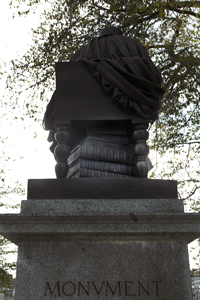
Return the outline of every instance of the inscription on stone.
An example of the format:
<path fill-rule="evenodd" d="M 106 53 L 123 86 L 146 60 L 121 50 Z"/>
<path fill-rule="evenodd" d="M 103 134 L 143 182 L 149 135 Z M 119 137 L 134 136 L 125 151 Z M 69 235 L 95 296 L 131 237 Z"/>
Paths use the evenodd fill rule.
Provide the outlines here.
<path fill-rule="evenodd" d="M 64 296 L 68 297 L 75 296 L 115 296 L 119 297 L 123 296 L 128 297 L 139 297 L 148 296 L 155 297 L 160 296 L 160 286 L 161 282 L 155 280 L 153 281 L 123 281 L 111 282 L 107 281 L 97 282 L 91 281 L 79 282 L 81 281 L 75 282 L 70 281 L 62 282 L 58 281 L 54 283 L 50 282 L 46 282 L 45 290 L 43 295 L 47 297 L 51 296 L 55 297 L 60 296 Z"/>

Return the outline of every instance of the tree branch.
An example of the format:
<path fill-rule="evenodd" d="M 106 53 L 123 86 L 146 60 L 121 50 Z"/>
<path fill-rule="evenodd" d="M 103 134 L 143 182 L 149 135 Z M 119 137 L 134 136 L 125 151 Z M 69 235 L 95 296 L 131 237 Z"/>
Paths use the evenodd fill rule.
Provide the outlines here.
<path fill-rule="evenodd" d="M 188 196 L 184 198 L 179 198 L 184 201 L 188 199 L 195 194 L 198 189 L 200 189 L 200 186 L 196 186 L 193 190 Z"/>
<path fill-rule="evenodd" d="M 188 11 L 184 11 L 177 9 L 171 9 L 169 10 L 175 11 L 181 14 L 185 14 L 193 16 L 197 18 L 200 18 L 200 14 L 194 13 L 196 12 Z"/>
<path fill-rule="evenodd" d="M 177 146 L 180 145 L 187 145 L 196 144 L 200 144 L 200 141 L 195 141 L 191 142 L 184 142 L 176 143 L 164 144 L 160 144 L 158 143 L 154 144 L 155 146 L 159 148 L 160 147 L 166 146 L 171 147 Z"/>
<path fill-rule="evenodd" d="M 181 1 L 176 3 L 178 4 L 176 5 L 178 8 L 189 7 L 194 7 L 199 6 L 200 8 L 200 1 Z M 174 1 L 172 1 L 172 4 L 174 4 Z M 168 4 L 171 5 L 169 4 L 170 2 L 170 0 L 169 2 Z"/>
<path fill-rule="evenodd" d="M 198 5 L 200 8 L 200 1 L 190 1 L 176 2 L 172 1 L 174 2 L 168 2 L 165 7 L 167 9 L 172 10 L 170 11 L 175 11 L 181 14 L 185 14 L 193 16 L 197 18 L 200 18 L 200 15 L 190 10 L 179 10 L 182 8 L 197 8 Z"/>
<path fill-rule="evenodd" d="M 128 34 L 138 25 L 146 21 L 151 20 L 156 18 L 156 17 L 159 13 L 159 11 L 156 11 L 156 12 L 147 17 L 144 18 L 140 20 L 138 18 L 138 20 L 137 24 L 135 24 L 127 31 L 127 35 Z"/>
<path fill-rule="evenodd" d="M 199 183 L 200 181 L 200 180 L 192 179 L 187 179 L 185 180 L 178 180 L 179 183 L 184 182 L 190 182 Z"/>
<path fill-rule="evenodd" d="M 104 7 L 100 6 L 93 1 L 95 0 L 92 0 L 92 4 L 99 9 L 106 10 L 104 11 L 108 11 L 110 10 Z"/>

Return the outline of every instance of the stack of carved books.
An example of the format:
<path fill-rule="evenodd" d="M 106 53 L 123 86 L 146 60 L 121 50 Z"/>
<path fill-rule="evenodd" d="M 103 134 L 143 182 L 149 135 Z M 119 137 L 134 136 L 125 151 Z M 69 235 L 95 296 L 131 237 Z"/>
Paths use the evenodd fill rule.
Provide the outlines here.
<path fill-rule="evenodd" d="M 68 162 L 69 170 L 68 168 L 67 178 L 92 177 L 128 177 L 137 176 L 137 172 L 135 166 L 136 159 L 134 153 L 134 145 L 130 144 L 124 144 L 92 137 L 86 137 L 77 147 L 72 150 L 68 158 Z"/>

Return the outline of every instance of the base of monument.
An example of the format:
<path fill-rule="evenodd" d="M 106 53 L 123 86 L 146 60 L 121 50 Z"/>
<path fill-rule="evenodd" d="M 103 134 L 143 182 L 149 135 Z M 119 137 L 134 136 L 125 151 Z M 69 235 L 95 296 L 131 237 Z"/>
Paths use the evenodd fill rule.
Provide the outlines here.
<path fill-rule="evenodd" d="M 156 242 L 150 241 L 118 241 L 110 242 L 106 241 L 96 242 L 84 242 L 73 240 L 65 242 L 61 241 L 48 241 L 39 242 L 20 242 L 19 249 L 16 291 L 15 300 L 29 300 L 58 299 L 62 300 L 71 299 L 130 299 L 173 300 L 182 299 L 180 300 L 192 299 L 191 292 L 191 283 L 188 259 L 187 244 L 175 241 Z"/>
<path fill-rule="evenodd" d="M 151 198 L 151 195 L 142 199 L 141 185 L 138 185 L 137 198 L 133 195 L 132 199 L 123 197 L 110 198 L 87 198 L 83 195 L 76 198 L 56 199 L 31 199 L 22 202 L 21 214 L 1 215 L 0 222 L 0 233 L 19 246 L 17 267 L 16 290 L 15 300 L 49 300 L 53 299 L 88 300 L 123 300 L 127 299 L 144 300 L 192 300 L 191 284 L 187 244 L 200 236 L 200 215 L 193 213 L 183 213 L 183 202 L 175 197 Z M 155 186 L 156 182 L 140 179 L 132 183 L 136 190 L 136 182 Z M 79 179 L 77 183 L 83 190 L 86 186 L 86 182 Z M 165 185 L 165 181 L 155 181 L 161 183 L 161 187 Z M 164 191 L 171 184 L 167 182 Z M 101 186 L 95 181 L 99 191 Z M 113 188 L 115 184 L 111 181 Z M 89 180 L 88 189 L 91 182 Z M 109 189 L 108 184 L 105 188 Z M 128 181 L 127 186 L 131 183 Z"/>

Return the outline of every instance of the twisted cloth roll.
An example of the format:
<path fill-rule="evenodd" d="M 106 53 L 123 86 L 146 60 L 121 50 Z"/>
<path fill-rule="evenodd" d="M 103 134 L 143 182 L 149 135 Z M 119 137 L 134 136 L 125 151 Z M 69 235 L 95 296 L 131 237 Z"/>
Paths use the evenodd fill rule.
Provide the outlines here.
<path fill-rule="evenodd" d="M 92 39 L 91 42 L 80 49 L 72 56 L 70 62 L 81 61 L 85 63 L 92 74 L 99 82 L 107 94 L 111 95 L 115 104 L 123 109 L 128 114 L 134 113 L 146 120 L 153 122 L 157 117 L 160 107 L 161 99 L 165 92 L 161 86 L 162 82 L 161 74 L 153 63 L 147 52 L 140 42 L 131 38 L 123 36 L 121 30 L 113 27 L 109 27 L 102 30 L 100 37 Z"/>

